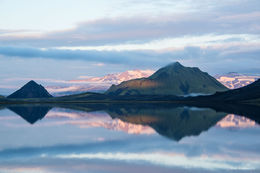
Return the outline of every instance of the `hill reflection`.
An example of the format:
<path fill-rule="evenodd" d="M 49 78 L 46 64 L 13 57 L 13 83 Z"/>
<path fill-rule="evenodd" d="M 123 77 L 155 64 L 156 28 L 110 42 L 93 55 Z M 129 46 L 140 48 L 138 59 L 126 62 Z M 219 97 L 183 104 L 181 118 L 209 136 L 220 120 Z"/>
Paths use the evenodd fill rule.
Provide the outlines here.
<path fill-rule="evenodd" d="M 215 110 L 189 107 L 172 106 L 166 107 L 146 106 L 142 108 L 137 108 L 132 106 L 120 107 L 114 107 L 114 109 L 110 108 L 107 112 L 113 118 L 117 118 L 123 121 L 135 124 L 147 125 L 153 128 L 159 134 L 174 140 L 177 141 L 181 140 L 184 136 L 198 136 L 201 132 L 206 131 L 213 126 L 224 117 L 226 116 L 226 113 L 217 113 Z"/>
<path fill-rule="evenodd" d="M 8 106 L 7 108 L 20 116 L 29 123 L 32 124 L 33 124 L 39 120 L 45 117 L 45 116 L 52 108 L 51 106 L 47 105 L 10 105 L 12 106 Z"/>

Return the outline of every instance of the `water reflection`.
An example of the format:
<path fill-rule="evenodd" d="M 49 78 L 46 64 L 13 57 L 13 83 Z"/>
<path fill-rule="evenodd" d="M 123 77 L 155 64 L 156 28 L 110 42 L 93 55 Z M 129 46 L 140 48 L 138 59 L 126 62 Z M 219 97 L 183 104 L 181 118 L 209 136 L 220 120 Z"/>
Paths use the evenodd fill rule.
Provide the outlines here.
<path fill-rule="evenodd" d="M 60 118 L 60 122 L 54 122 L 57 124 L 68 124 L 77 126 L 81 128 L 87 128 L 100 127 L 116 131 L 123 131 L 129 134 L 151 134 L 155 133 L 153 129 L 151 127 L 144 125 L 136 124 L 125 122 L 119 119 L 113 119 L 107 114 L 103 112 L 90 112 L 74 111 L 70 111 L 67 109 L 62 109 L 56 108 L 46 115 L 46 118 Z"/>
<path fill-rule="evenodd" d="M 52 108 L 51 106 L 45 105 L 10 105 L 12 106 L 8 106 L 8 109 L 14 112 L 20 116 L 29 123 L 32 124 L 33 124 L 37 121 L 45 117 L 45 116 Z"/>
<path fill-rule="evenodd" d="M 216 110 L 209 108 L 202 108 L 171 104 L 71 104 L 67 105 L 13 105 L 6 107 L 10 110 L 14 112 L 31 124 L 33 124 L 45 117 L 46 114 L 54 107 L 61 107 L 68 111 L 61 113 L 59 111 L 48 116 L 71 117 L 77 118 L 78 116 L 83 117 L 90 114 L 83 114 L 86 113 L 100 111 L 104 111 L 114 120 L 110 121 L 103 117 L 96 119 L 98 116 L 95 115 L 94 121 L 81 121 L 70 122 L 71 124 L 78 125 L 82 128 L 87 127 L 103 127 L 109 129 L 120 130 L 135 134 L 145 133 L 149 134 L 155 131 L 159 134 L 173 140 L 178 141 L 187 136 L 198 136 L 201 132 L 206 131 L 216 124 L 221 127 L 231 126 L 235 127 L 238 126 L 242 127 L 241 123 L 245 122 L 245 125 L 259 123 L 258 113 L 260 112 L 257 108 L 250 111 L 246 107 L 244 112 L 250 112 L 250 114 L 241 116 L 229 115 L 223 112 L 217 112 Z M 84 113 L 77 112 L 73 114 L 73 111 L 80 111 Z M 237 110 L 243 111 L 240 106 Z M 230 110 L 230 107 L 226 106 L 227 110 Z M 235 109 L 233 105 L 231 109 Z M 234 121 L 226 121 L 231 119 Z M 251 118 L 251 120 L 245 117 Z"/>
<path fill-rule="evenodd" d="M 220 121 L 215 125 L 222 128 L 236 129 L 239 128 L 245 128 L 257 126 L 259 125 L 254 121 L 247 118 L 243 116 L 239 116 L 234 114 L 229 114 L 226 116 Z"/>
<path fill-rule="evenodd" d="M 206 131 L 213 126 L 227 114 L 225 113 L 218 113 L 213 110 L 209 109 L 194 108 L 184 107 L 180 107 L 171 105 L 170 107 L 157 107 L 153 106 L 149 107 L 147 106 L 141 109 L 133 107 L 128 108 L 130 106 L 124 108 L 120 107 L 114 107 L 118 109 L 111 109 L 111 108 L 107 111 L 112 118 L 117 118 L 123 121 L 135 124 L 147 125 L 151 127 L 158 133 L 173 140 L 179 141 L 186 136 L 198 136 L 201 132 Z"/>
<path fill-rule="evenodd" d="M 247 113 L 242 116 L 230 114 L 234 106 L 227 105 L 226 114 L 222 106 L 208 108 L 169 104 L 97 104 L 70 104 L 66 105 L 15 105 L 7 106 L 8 109 L 20 115 L 22 119 L 6 109 L 0 110 L 0 132 L 1 136 L 0 149 L 0 172 L 41 172 L 45 173 L 54 172 L 158 172 L 221 172 L 260 172 L 260 152 L 259 148 L 260 140 L 260 129 L 258 125 L 259 119 L 256 115 L 260 115 L 258 109 L 250 106 L 251 110 L 243 110 L 240 106 L 235 113 Z"/>

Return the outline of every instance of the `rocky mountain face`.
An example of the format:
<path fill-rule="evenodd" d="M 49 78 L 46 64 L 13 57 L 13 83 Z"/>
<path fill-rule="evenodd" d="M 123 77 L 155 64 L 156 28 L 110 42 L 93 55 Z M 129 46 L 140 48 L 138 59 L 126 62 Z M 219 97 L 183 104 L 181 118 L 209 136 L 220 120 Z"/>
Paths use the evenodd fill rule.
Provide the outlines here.
<path fill-rule="evenodd" d="M 224 91 L 229 90 L 214 78 L 208 74 L 195 67 L 185 67 L 177 62 L 176 62 L 162 68 L 157 71 L 149 77 L 145 78 L 135 79 L 123 82 L 118 85 L 113 85 L 107 90 L 106 94 L 119 95 L 180 95 L 201 94 L 213 94 L 218 91 Z"/>
<path fill-rule="evenodd" d="M 30 81 L 21 88 L 7 97 L 8 98 L 48 98 L 52 97 L 44 87 L 38 84 L 34 81 Z"/>

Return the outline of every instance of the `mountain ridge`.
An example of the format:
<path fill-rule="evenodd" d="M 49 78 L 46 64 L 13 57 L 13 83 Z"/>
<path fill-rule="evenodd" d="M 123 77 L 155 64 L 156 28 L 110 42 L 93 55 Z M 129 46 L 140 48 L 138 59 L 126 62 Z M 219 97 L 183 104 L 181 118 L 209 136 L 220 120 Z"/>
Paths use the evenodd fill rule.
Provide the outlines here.
<path fill-rule="evenodd" d="M 118 93 L 105 93 L 105 94 L 89 92 L 73 95 L 51 98 L 52 96 L 40 85 L 33 81 L 29 82 L 21 88 L 6 98 L 0 98 L 1 103 L 66 103 L 64 102 L 73 103 L 77 103 L 82 102 L 87 103 L 100 103 L 123 102 L 170 102 L 188 104 L 210 105 L 214 104 L 233 103 L 231 102 L 242 104 L 240 103 L 260 105 L 260 80 L 239 89 L 228 90 L 224 87 L 225 91 L 218 91 L 211 95 L 194 97 L 179 95 L 171 93 L 167 93 L 166 91 L 175 89 L 172 85 L 176 85 L 179 90 L 188 92 L 190 88 L 200 86 L 206 81 L 206 84 L 213 84 L 214 87 L 218 85 L 225 87 L 211 76 L 195 67 L 185 67 L 178 63 L 174 63 L 160 69 L 149 77 L 130 80 L 119 84 L 120 85 L 126 84 L 126 88 L 119 88 Z M 140 87 L 146 92 L 141 92 L 136 90 L 132 90 L 133 87 Z M 130 93 L 133 91 L 134 94 Z M 155 90 L 158 92 L 153 92 Z"/>
<path fill-rule="evenodd" d="M 139 69 L 135 69 L 133 70 L 128 70 L 123 72 L 113 73 L 102 76 L 79 76 L 78 79 L 70 80 L 59 83 L 58 82 L 46 84 L 46 89 L 51 95 L 56 96 L 62 96 L 69 95 L 78 94 L 86 92 L 95 92 L 102 93 L 106 91 L 113 84 L 118 84 L 124 81 L 139 78 L 148 77 L 152 75 L 155 71 L 150 69 L 143 70 Z M 234 89 L 242 87 L 247 85 L 257 80 L 260 76 L 259 74 L 245 74 L 237 72 L 228 72 L 230 73 L 220 74 L 214 75 L 214 78 L 224 85 L 230 89 Z M 8 96 L 8 93 L 4 94 Z M 2 91 L 5 92 L 7 91 Z"/>

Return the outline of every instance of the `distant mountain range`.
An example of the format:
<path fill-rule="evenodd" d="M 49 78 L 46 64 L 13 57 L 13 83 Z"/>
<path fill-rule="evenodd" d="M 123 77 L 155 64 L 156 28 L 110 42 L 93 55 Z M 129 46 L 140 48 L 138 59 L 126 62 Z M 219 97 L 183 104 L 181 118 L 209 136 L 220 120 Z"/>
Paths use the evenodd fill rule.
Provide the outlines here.
<path fill-rule="evenodd" d="M 124 72 L 105 75 L 100 77 L 80 76 L 79 79 L 65 81 L 60 83 L 57 81 L 53 83 L 47 83 L 45 87 L 48 92 L 54 96 L 62 96 L 67 95 L 78 94 L 86 92 L 94 92 L 103 93 L 113 84 L 117 85 L 124 81 L 139 78 L 146 78 L 152 75 L 156 71 L 150 70 L 140 70 L 129 70 Z M 243 74 L 235 72 L 230 72 L 230 73 L 219 75 L 214 76 L 217 80 L 225 86 L 230 89 L 234 89 L 245 86 L 255 81 L 260 78 L 260 75 L 251 75 Z M 2 94 L 7 91 L 2 91 L 4 92 L 0 94 Z"/>
<path fill-rule="evenodd" d="M 61 96 L 65 95 L 78 94 L 80 93 L 89 91 L 94 92 L 104 92 L 113 84 L 118 84 L 124 81 L 125 81 L 138 78 L 148 77 L 154 73 L 154 71 L 152 70 L 130 70 L 120 73 L 109 74 L 104 76 L 99 77 L 95 77 L 81 76 L 80 79 L 67 81 L 71 84 L 68 86 L 47 86 L 46 89 L 51 93 L 56 96 Z"/>
<path fill-rule="evenodd" d="M 212 94 L 218 91 L 224 91 L 229 90 L 214 78 L 207 73 L 203 72 L 198 68 L 194 67 L 185 67 L 177 62 L 168 65 L 160 69 L 150 76 L 146 78 L 135 79 L 123 82 L 118 85 L 112 85 L 106 92 L 106 94 L 121 95 L 176 95 L 180 96 L 192 94 Z"/>
<path fill-rule="evenodd" d="M 104 76 L 98 77 L 91 77 L 83 76 L 79 77 L 82 79 L 72 80 L 68 81 L 69 85 L 63 86 L 62 84 L 50 86 L 45 87 L 52 95 L 57 96 L 62 96 L 66 95 L 77 94 L 85 92 L 104 92 L 113 84 L 117 85 L 125 81 L 140 78 L 146 78 L 152 75 L 155 71 L 151 70 L 131 70 L 120 73 L 109 74 Z M 247 75 L 234 72 L 231 72 L 226 74 L 220 75 L 215 75 L 214 77 L 221 83 L 225 86 L 230 89 L 234 89 L 242 87 L 247 85 L 255 81 L 260 78 L 260 75 Z"/>
<path fill-rule="evenodd" d="M 80 77 L 84 79 L 76 80 L 72 80 L 69 82 L 78 83 L 85 83 L 83 82 L 92 83 L 103 83 L 114 84 L 118 84 L 124 81 L 130 80 L 133 79 L 147 77 L 153 74 L 155 72 L 151 70 L 129 70 L 121 73 L 109 74 L 105 76 L 101 77 L 86 77 L 82 76 Z"/>
<path fill-rule="evenodd" d="M 190 104 L 199 104 L 198 106 L 204 105 L 208 106 L 212 106 L 212 104 L 235 103 L 247 103 L 256 105 L 260 105 L 260 79 L 246 86 L 237 89 L 229 90 L 214 78 L 208 74 L 199 70 L 198 68 L 190 67 L 185 67 L 178 63 L 174 63 L 160 69 L 152 75 L 146 78 L 133 79 L 128 81 L 123 82 L 118 85 L 112 85 L 104 94 L 100 93 L 86 92 L 79 94 L 60 97 L 52 97 L 45 88 L 33 81 L 29 82 L 21 88 L 6 98 L 0 98 L 0 101 L 4 103 L 8 102 L 25 102 L 40 103 L 44 102 L 53 103 L 61 103 L 68 102 L 72 103 L 81 102 L 103 102 L 135 102 L 140 101 L 144 102 L 157 101 L 163 101 Z M 201 95 L 196 97 L 193 94 L 195 93 Z"/>

